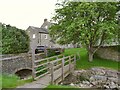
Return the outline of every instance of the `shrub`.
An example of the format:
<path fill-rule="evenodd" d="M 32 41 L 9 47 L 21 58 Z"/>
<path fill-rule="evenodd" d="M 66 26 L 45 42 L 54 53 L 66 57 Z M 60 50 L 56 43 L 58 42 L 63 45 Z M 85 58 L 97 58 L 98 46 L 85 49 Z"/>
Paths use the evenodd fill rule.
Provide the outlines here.
<path fill-rule="evenodd" d="M 25 31 L 9 25 L 6 25 L 2 24 L 2 53 L 5 54 L 11 54 L 24 53 L 29 51 L 29 37 Z"/>
<path fill-rule="evenodd" d="M 51 49 L 47 49 L 47 56 L 50 57 L 56 55 L 56 54 L 55 50 Z"/>

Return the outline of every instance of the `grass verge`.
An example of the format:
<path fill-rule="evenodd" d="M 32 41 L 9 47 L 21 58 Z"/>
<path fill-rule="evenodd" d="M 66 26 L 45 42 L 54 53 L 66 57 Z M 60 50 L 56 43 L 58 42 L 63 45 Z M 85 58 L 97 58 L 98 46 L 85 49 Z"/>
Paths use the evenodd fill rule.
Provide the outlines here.
<path fill-rule="evenodd" d="M 16 88 L 17 86 L 24 85 L 26 83 L 32 82 L 34 80 L 32 78 L 27 80 L 20 80 L 20 78 L 15 75 L 11 75 L 3 74 L 5 75 L 0 75 L 0 79 L 2 82 L 2 88 Z"/>
<path fill-rule="evenodd" d="M 55 89 L 59 90 L 57 89 L 62 90 L 81 90 L 77 88 L 72 86 L 59 85 L 50 85 L 44 89 L 42 90 L 57 90 Z"/>
<path fill-rule="evenodd" d="M 76 65 L 76 69 L 88 69 L 94 67 L 103 67 L 113 69 L 119 70 L 119 66 L 118 68 L 119 64 L 119 63 L 115 61 L 104 59 L 102 59 L 98 57 L 94 57 L 93 62 L 89 62 L 88 59 L 87 50 L 83 48 L 74 48 L 70 49 L 66 49 L 64 53 L 66 55 L 76 54 L 76 53 L 80 55 L 80 59 L 77 60 Z"/>

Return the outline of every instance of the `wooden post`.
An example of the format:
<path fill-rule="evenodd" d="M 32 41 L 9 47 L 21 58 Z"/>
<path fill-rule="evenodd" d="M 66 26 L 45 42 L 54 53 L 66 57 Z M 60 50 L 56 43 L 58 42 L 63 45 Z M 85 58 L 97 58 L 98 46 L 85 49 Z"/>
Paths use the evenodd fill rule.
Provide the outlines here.
<path fill-rule="evenodd" d="M 71 73 L 71 56 L 69 56 L 69 70 Z"/>
<path fill-rule="evenodd" d="M 53 86 L 54 82 L 54 70 L 53 65 L 54 67 L 53 63 L 50 63 L 50 67 L 51 71 L 50 69 L 51 73 L 51 83 Z"/>
<path fill-rule="evenodd" d="M 47 58 L 48 54 L 48 51 L 46 45 L 45 47 L 45 51 L 44 52 Z"/>
<path fill-rule="evenodd" d="M 35 59 L 35 47 L 33 45 L 32 50 L 32 76 L 34 80 L 36 76 L 35 71 L 36 71 L 34 67 L 35 67 L 35 61 L 34 63 Z"/>
<path fill-rule="evenodd" d="M 32 76 L 34 80 L 36 76 L 35 71 L 36 71 L 34 67 L 35 67 L 35 50 L 37 47 L 37 43 L 36 32 L 34 35 L 33 33 L 31 46 L 32 52 Z"/>
<path fill-rule="evenodd" d="M 64 79 L 64 56 L 62 59 L 62 82 Z"/>
<path fill-rule="evenodd" d="M 74 56 L 74 70 L 76 66 L 76 53 Z"/>
<path fill-rule="evenodd" d="M 54 64 L 58 65 L 58 56 L 56 56 L 56 58 L 57 62 Z"/>
<path fill-rule="evenodd" d="M 77 53 L 78 59 L 79 60 L 80 60 L 80 56 L 79 52 Z"/>
<path fill-rule="evenodd" d="M 48 69 L 47 69 L 49 72 L 50 74 L 50 69 L 49 64 L 50 66 L 49 59 L 47 59 L 47 65 Z"/>

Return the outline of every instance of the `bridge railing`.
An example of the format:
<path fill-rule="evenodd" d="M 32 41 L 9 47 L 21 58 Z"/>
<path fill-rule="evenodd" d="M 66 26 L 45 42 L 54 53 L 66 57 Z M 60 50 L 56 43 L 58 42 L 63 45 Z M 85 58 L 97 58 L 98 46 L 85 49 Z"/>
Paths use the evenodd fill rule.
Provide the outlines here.
<path fill-rule="evenodd" d="M 43 59 L 37 60 L 34 61 L 35 65 L 34 63 L 35 67 L 34 65 L 35 74 L 35 78 L 34 79 L 36 80 L 48 74 L 52 75 L 51 76 L 51 84 L 55 84 L 53 83 L 59 78 L 61 78 L 63 81 L 65 76 L 66 77 L 68 71 L 68 73 L 72 72 L 72 68 L 73 70 L 76 63 L 76 55 L 65 56 L 63 55 L 57 55 L 59 56 L 55 56 Z M 58 75 L 55 75 L 56 70 L 57 71 L 59 70 L 61 71 L 56 74 Z M 66 69 L 67 68 L 69 69 Z"/>
<path fill-rule="evenodd" d="M 34 68 L 33 66 L 34 72 L 33 78 L 36 79 L 37 79 L 45 75 L 51 73 L 49 71 L 49 67 L 48 67 L 50 63 L 51 62 L 60 58 L 64 56 L 62 55 L 57 55 L 59 56 L 55 56 L 42 59 L 38 60 L 34 60 L 33 64 L 34 62 Z"/>

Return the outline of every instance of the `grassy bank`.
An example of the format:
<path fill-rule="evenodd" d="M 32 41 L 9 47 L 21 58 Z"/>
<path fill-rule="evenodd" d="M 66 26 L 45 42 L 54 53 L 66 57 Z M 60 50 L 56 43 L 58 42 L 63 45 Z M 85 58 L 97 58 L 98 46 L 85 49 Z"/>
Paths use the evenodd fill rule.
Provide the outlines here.
<path fill-rule="evenodd" d="M 66 49 L 64 53 L 65 55 L 69 55 L 77 53 L 80 55 L 80 59 L 76 61 L 78 62 L 77 63 L 76 68 L 79 69 L 88 69 L 92 67 L 104 67 L 118 70 L 119 69 L 118 66 L 118 62 L 110 60 L 102 59 L 98 57 L 94 57 L 94 58 L 93 62 L 89 62 L 88 59 L 87 50 L 83 48 L 74 48 L 70 49 Z"/>
<path fill-rule="evenodd" d="M 75 87 L 62 85 L 50 85 L 44 89 L 42 90 L 57 90 L 55 89 L 60 90 L 74 90 L 72 89 L 77 90 L 81 90 Z"/>
<path fill-rule="evenodd" d="M 0 75 L 0 79 L 2 82 L 2 88 L 14 88 L 18 86 L 23 85 L 26 83 L 32 82 L 33 81 L 32 78 L 27 80 L 20 80 L 20 78 L 15 75 L 11 75 L 3 74 L 5 75 Z"/>

